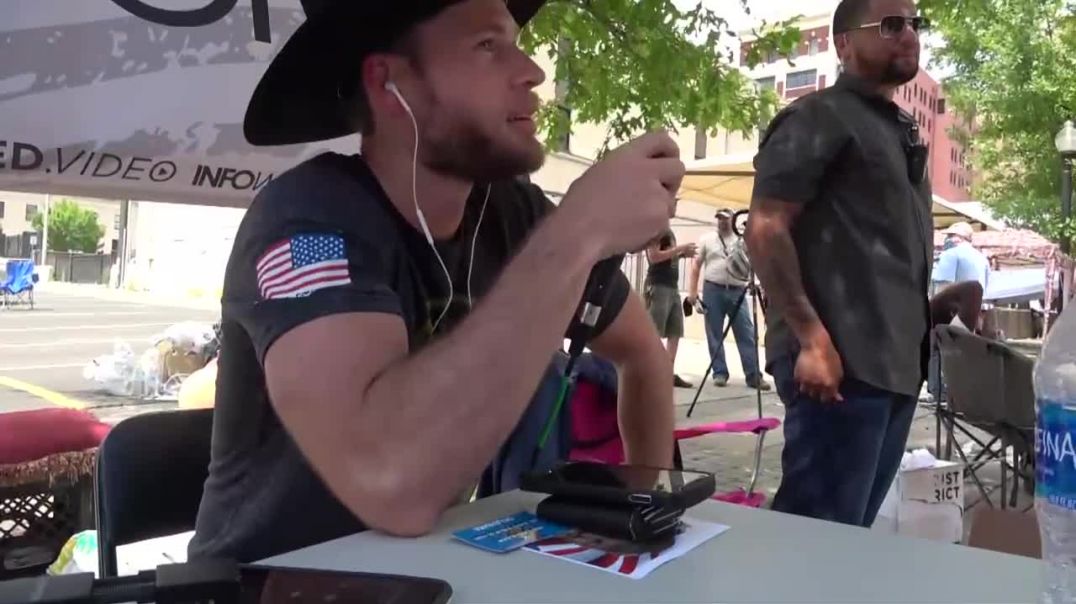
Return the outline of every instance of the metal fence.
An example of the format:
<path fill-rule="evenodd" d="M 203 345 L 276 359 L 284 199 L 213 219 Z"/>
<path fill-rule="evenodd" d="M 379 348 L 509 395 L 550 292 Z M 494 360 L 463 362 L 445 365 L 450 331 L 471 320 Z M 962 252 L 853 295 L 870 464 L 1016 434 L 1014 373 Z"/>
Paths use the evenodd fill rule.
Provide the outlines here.
<path fill-rule="evenodd" d="M 626 255 L 621 267 L 633 289 L 637 291 L 642 291 L 648 267 L 648 262 L 646 258 L 645 252 Z M 683 258 L 678 259 L 679 277 L 679 289 L 682 291 L 688 291 L 688 282 L 691 259 Z"/>
<path fill-rule="evenodd" d="M 25 259 L 34 257 L 35 252 L 39 241 L 38 234 L 32 231 L 28 231 L 20 234 L 10 235 L 3 235 L 0 241 L 0 256 L 7 258 L 12 258 Z"/>
<path fill-rule="evenodd" d="M 113 256 L 109 254 L 88 254 L 76 252 L 48 252 L 47 257 L 47 263 L 53 267 L 52 280 L 63 282 L 89 284 L 107 284 L 109 280 L 109 275 L 113 260 Z"/>

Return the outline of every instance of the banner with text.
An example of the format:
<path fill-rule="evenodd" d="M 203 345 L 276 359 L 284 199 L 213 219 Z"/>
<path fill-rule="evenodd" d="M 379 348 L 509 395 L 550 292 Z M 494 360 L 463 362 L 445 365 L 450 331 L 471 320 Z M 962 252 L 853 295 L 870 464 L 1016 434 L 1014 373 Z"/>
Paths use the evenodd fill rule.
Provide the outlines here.
<path fill-rule="evenodd" d="M 253 148 L 242 136 L 242 121 L 251 92 L 273 56 L 305 17 L 298 0 L 6 0 L 0 25 L 0 185 L 0 189 L 97 197 L 245 207 L 257 192 L 280 173 L 311 156 L 327 150 L 354 152 L 358 147 L 357 137 L 309 145 Z"/>

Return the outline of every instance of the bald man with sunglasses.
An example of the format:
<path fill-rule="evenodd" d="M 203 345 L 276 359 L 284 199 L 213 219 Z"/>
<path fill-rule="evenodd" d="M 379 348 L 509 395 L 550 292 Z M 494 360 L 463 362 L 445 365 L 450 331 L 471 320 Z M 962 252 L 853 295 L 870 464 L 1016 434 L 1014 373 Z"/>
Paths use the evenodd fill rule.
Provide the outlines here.
<path fill-rule="evenodd" d="M 893 102 L 894 91 L 919 73 L 920 32 L 926 25 L 911 0 L 843 0 L 836 10 L 833 27 L 835 45 L 844 70 L 834 86 L 805 97 L 786 108 L 771 123 L 756 158 L 756 178 L 746 240 L 754 267 L 770 298 L 767 337 L 767 367 L 786 406 L 782 483 L 774 500 L 775 510 L 855 525 L 871 526 L 903 454 L 926 367 L 931 316 L 927 297 L 932 261 L 931 189 L 926 174 L 927 149 L 920 141 L 916 122 Z"/>

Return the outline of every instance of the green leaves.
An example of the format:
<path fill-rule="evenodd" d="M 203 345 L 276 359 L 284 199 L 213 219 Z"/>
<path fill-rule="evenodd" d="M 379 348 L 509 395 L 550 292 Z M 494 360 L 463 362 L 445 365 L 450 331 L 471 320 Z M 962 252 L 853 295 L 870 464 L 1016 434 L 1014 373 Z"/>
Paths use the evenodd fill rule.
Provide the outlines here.
<path fill-rule="evenodd" d="M 564 97 L 549 104 L 539 115 L 548 145 L 554 148 L 572 122 L 608 123 L 605 149 L 654 127 L 674 128 L 680 125 L 694 125 L 715 134 L 718 126 L 747 134 L 774 114 L 778 102 L 774 94 L 757 94 L 752 82 L 734 65 L 724 46 L 735 38 L 724 18 L 700 3 L 690 10 L 679 10 L 671 0 L 551 0 L 522 33 L 521 44 L 529 53 L 547 51 L 552 58 L 557 56 L 555 80 L 566 82 Z M 757 61 L 771 51 L 788 55 L 799 41 L 799 31 L 787 29 L 788 22 L 767 26 L 752 47 L 747 60 Z M 559 106 L 571 108 L 571 120 Z"/>
<path fill-rule="evenodd" d="M 949 102 L 961 114 L 977 117 L 977 131 L 970 137 L 975 168 L 982 178 L 975 192 L 1001 216 L 1023 227 L 1031 228 L 1055 240 L 1075 232 L 1060 219 L 1060 161 L 1053 140 L 1066 119 L 1076 119 L 1076 23 L 1073 4 L 1065 0 L 921 0 L 919 5 L 945 40 L 945 46 L 936 53 L 936 62 L 951 68 L 955 75 L 944 83 Z"/>
<path fill-rule="evenodd" d="M 72 251 L 90 253 L 96 252 L 98 244 L 106 229 L 97 222 L 97 215 L 94 211 L 86 209 L 67 199 L 63 199 L 58 203 L 50 205 L 49 220 L 48 247 L 49 251 Z M 43 214 L 39 213 L 32 218 L 32 224 L 35 230 L 39 231 L 43 230 Z"/>

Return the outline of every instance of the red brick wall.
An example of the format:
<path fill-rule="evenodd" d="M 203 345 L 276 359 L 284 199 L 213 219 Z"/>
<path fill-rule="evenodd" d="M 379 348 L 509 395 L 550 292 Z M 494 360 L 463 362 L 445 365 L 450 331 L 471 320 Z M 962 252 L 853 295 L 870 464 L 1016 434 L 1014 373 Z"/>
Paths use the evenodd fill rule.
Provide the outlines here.
<path fill-rule="evenodd" d="M 793 89 L 789 89 L 785 94 L 785 98 L 790 99 L 795 99 L 806 95 L 816 91 L 818 89 L 817 86 L 809 86 L 805 87 L 801 87 Z"/>

